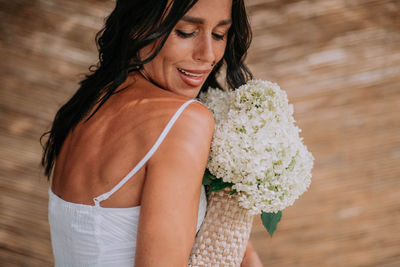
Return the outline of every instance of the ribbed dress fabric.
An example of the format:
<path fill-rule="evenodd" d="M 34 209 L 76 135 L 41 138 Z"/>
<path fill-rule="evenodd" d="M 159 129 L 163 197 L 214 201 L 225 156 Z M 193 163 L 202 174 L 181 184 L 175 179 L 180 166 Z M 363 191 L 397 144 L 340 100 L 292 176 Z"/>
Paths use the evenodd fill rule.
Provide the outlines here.
<path fill-rule="evenodd" d="M 51 187 L 49 189 L 49 198 L 48 215 L 54 259 L 56 267 L 73 266 L 88 266 L 117 267 L 134 266 L 137 232 L 140 213 L 140 206 L 125 208 L 105 208 L 100 206 L 101 202 L 107 199 L 128 181 L 147 161 L 152 156 L 166 136 L 173 125 L 185 108 L 191 103 L 198 100 L 192 99 L 185 102 L 175 113 L 151 149 L 145 156 L 119 183 L 110 190 L 94 199 L 94 206 L 90 205 L 74 203 L 63 200 L 52 192 Z M 198 212 L 197 233 L 202 223 L 205 215 L 207 203 L 204 185 L 202 186 Z"/>

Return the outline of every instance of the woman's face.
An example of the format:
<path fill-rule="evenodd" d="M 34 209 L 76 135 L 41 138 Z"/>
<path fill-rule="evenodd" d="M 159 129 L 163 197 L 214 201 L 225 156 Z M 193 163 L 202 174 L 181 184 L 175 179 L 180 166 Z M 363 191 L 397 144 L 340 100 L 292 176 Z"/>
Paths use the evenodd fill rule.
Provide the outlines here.
<path fill-rule="evenodd" d="M 212 69 L 215 64 L 222 59 L 226 45 L 228 31 L 231 25 L 231 18 L 232 0 L 199 0 L 185 15 L 177 24 L 172 31 L 160 52 L 153 60 L 143 66 L 145 74 L 152 80 L 163 88 L 172 92 L 192 98 L 196 97 Z M 148 56 L 151 52 L 151 46 L 143 48 L 141 52 L 141 57 Z"/>

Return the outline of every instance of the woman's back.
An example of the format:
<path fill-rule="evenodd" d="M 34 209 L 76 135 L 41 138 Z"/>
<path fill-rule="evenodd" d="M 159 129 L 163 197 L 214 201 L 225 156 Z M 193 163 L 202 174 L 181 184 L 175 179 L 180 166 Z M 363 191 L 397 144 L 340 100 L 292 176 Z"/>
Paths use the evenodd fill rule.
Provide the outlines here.
<path fill-rule="evenodd" d="M 117 263 L 121 266 L 131 266 L 134 260 L 142 194 L 148 171 L 154 169 L 148 165 L 153 156 L 151 149 L 157 139 L 161 149 L 159 153 L 163 154 L 162 149 L 163 142 L 170 143 L 174 138 L 174 131 L 178 131 L 193 113 L 198 113 L 203 106 L 184 97 L 170 97 L 169 93 L 161 91 L 138 77 L 133 88 L 128 88 L 111 97 L 92 119 L 85 124 L 79 124 L 72 134 L 68 136 L 57 159 L 53 181 L 52 191 L 50 188 L 49 216 L 55 260 L 63 266 L 70 264 L 105 266 Z M 198 230 L 204 216 L 206 205 L 204 186 L 201 195 L 194 204 L 200 203 L 193 212 L 198 216 L 197 226 Z M 118 189 L 96 207 L 92 199 L 113 189 Z M 157 155 L 158 147 L 153 147 L 155 158 L 162 159 L 169 155 Z M 125 183 L 120 185 L 120 189 L 114 187 L 126 176 Z M 147 86 L 145 93 L 141 87 L 142 83 Z M 135 172 L 127 175 L 136 164 Z M 129 85 L 132 81 L 130 77 L 124 85 Z M 136 165 L 143 159 L 143 167 Z M 159 136 L 164 129 L 167 135 Z M 152 212 L 150 204 L 147 211 Z M 170 118 L 175 114 L 175 120 Z M 171 151 L 171 155 L 177 152 Z"/>
<path fill-rule="evenodd" d="M 151 148 L 174 113 L 188 98 L 175 95 L 154 86 L 154 85 L 143 80 L 140 76 L 136 76 L 136 82 L 131 75 L 120 88 L 128 87 L 111 97 L 107 101 L 87 123 L 81 121 L 72 132 L 70 132 L 65 140 L 55 165 L 52 186 L 53 192 L 64 200 L 72 202 L 93 205 L 93 196 L 100 195 L 116 184 L 131 170 L 135 163 L 139 162 Z M 103 202 L 102 207 L 130 207 L 140 205 L 141 191 L 145 176 L 145 168 L 141 168 L 135 175 L 123 188 L 117 192 L 113 198 Z"/>

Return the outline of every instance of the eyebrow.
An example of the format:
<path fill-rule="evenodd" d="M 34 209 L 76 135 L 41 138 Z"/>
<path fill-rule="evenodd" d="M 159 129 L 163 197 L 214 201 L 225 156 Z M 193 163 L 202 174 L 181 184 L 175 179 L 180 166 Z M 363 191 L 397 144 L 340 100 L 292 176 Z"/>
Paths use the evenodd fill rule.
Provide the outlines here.
<path fill-rule="evenodd" d="M 195 17 L 187 16 L 185 16 L 181 19 L 184 21 L 196 24 L 205 24 L 204 19 Z M 232 20 L 230 19 L 225 19 L 227 20 L 223 20 L 218 23 L 217 26 L 229 25 L 232 24 Z"/>

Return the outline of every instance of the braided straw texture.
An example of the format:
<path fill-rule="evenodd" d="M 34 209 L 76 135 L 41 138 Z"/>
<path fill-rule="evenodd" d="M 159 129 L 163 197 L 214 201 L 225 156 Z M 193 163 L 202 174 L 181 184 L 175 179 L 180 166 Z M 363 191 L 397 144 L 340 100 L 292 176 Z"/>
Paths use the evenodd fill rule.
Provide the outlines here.
<path fill-rule="evenodd" d="M 193 267 L 202 266 L 240 266 L 246 249 L 253 221 L 253 216 L 245 209 L 239 206 L 237 193 L 230 196 L 231 188 L 225 188 L 224 190 L 211 193 L 208 198 L 207 211 L 203 222 L 195 239 L 189 260 L 189 266 Z"/>

